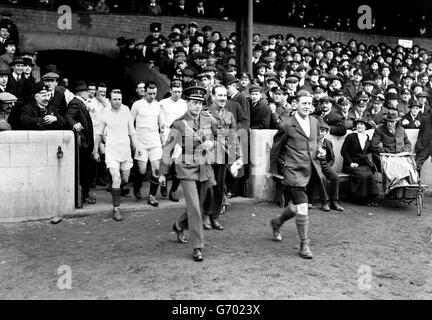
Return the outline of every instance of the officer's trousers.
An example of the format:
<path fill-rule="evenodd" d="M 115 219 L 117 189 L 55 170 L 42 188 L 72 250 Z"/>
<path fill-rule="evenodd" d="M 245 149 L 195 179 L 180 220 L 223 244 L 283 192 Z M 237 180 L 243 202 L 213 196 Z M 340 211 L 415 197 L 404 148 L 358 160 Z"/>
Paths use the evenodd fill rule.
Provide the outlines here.
<path fill-rule="evenodd" d="M 186 209 L 186 213 L 179 217 L 178 224 L 180 228 L 189 229 L 189 233 L 190 241 L 194 249 L 195 248 L 204 248 L 204 234 L 201 214 L 203 210 L 204 202 L 211 182 L 207 181 L 200 182 L 195 180 L 181 180 L 181 183 L 183 190 L 187 207 Z"/>

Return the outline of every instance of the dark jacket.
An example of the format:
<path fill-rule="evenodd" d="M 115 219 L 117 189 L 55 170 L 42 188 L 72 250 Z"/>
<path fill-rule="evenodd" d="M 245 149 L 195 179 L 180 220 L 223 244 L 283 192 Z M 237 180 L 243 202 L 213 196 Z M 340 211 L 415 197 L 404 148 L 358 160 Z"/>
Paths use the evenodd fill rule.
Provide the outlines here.
<path fill-rule="evenodd" d="M 92 151 L 94 146 L 94 137 L 92 121 L 89 113 L 87 109 L 85 103 L 76 97 L 69 102 L 65 117 L 67 124 L 71 130 L 76 123 L 81 123 L 84 129 L 80 132 L 81 140 L 81 148 L 86 149 Z"/>
<path fill-rule="evenodd" d="M 248 120 L 245 115 L 241 106 L 241 105 L 234 101 L 230 100 L 227 100 L 225 108 L 228 110 L 233 114 L 236 121 L 236 128 L 237 130 L 242 129 L 248 129 L 248 124 L 249 126 Z"/>
<path fill-rule="evenodd" d="M 41 109 L 37 104 L 35 100 L 33 100 L 24 106 L 21 110 L 20 122 L 22 130 L 61 130 L 66 128 L 66 122 L 64 118 L 59 113 L 58 109 L 51 105 L 48 105 L 46 109 Z M 52 115 L 57 117 L 57 121 L 50 124 L 45 124 L 43 120 L 45 115 Z"/>
<path fill-rule="evenodd" d="M 418 134 L 418 138 L 415 146 L 415 150 L 416 154 L 418 154 L 427 150 L 430 152 L 432 152 L 432 115 L 430 114 L 423 118 Z"/>
<path fill-rule="evenodd" d="M 344 121 L 341 115 L 339 115 L 336 111 L 332 109 L 327 115 L 323 116 L 323 118 L 324 122 L 330 126 L 330 134 L 337 136 L 344 136 L 346 133 L 347 129 L 345 126 Z"/>
<path fill-rule="evenodd" d="M 325 161 L 331 168 L 334 164 L 335 160 L 335 156 L 332 143 L 330 140 L 324 138 L 321 144 L 323 149 L 327 152 L 326 153 L 325 159 L 321 160 L 320 158 L 320 162 Z"/>
<path fill-rule="evenodd" d="M 281 128 L 274 137 L 273 144 L 270 154 L 270 173 L 279 174 L 280 165 L 282 165 L 282 173 L 284 177 L 284 184 L 293 187 L 305 187 L 309 182 L 314 168 L 321 179 L 322 175 L 321 167 L 317 155 L 319 143 L 318 139 L 319 133 L 319 125 L 318 120 L 314 117 L 310 116 L 310 135 L 308 139 L 294 115 L 286 121 L 282 124 Z"/>
<path fill-rule="evenodd" d="M 404 129 L 420 129 L 414 123 L 417 119 L 420 123 L 420 126 L 423 119 L 423 115 L 420 111 L 419 113 L 413 120 L 413 118 L 410 112 L 402 116 L 401 123 Z M 409 124 L 403 125 L 402 123 L 405 119 L 409 121 Z"/>
<path fill-rule="evenodd" d="M 240 104 L 241 107 L 245 118 L 246 118 L 245 122 L 242 122 L 242 125 L 244 129 L 248 130 L 250 126 L 250 105 L 248 100 L 245 95 L 239 92 L 238 92 L 230 99 Z"/>
<path fill-rule="evenodd" d="M 272 113 L 270 108 L 265 100 L 261 99 L 255 105 L 251 104 L 250 115 L 250 129 L 269 129 L 270 127 L 271 113 Z"/>
<path fill-rule="evenodd" d="M 403 127 L 397 124 L 395 131 L 395 135 L 391 134 L 387 127 L 383 124 L 375 129 L 372 139 L 372 151 L 377 157 L 381 153 L 391 153 L 410 152 L 411 150 L 411 144 Z M 379 144 L 382 143 L 382 146 Z"/>
<path fill-rule="evenodd" d="M 343 144 L 341 150 L 341 155 L 343 158 L 343 165 L 342 172 L 346 173 L 350 173 L 350 168 L 351 163 L 356 163 L 360 166 L 366 166 L 370 167 L 375 172 L 375 167 L 371 160 L 367 156 L 371 151 L 371 143 L 369 138 L 366 140 L 364 149 L 362 151 L 358 137 L 356 131 L 346 136 Z"/>

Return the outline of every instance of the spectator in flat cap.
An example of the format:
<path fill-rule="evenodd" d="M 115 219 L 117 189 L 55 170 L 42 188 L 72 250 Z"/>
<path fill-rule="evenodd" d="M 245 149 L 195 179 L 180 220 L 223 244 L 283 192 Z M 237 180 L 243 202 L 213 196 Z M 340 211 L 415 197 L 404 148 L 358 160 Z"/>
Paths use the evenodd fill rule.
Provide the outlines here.
<path fill-rule="evenodd" d="M 337 113 L 341 116 L 344 123 L 345 128 L 348 130 L 352 130 L 354 126 L 352 118 L 350 116 L 350 110 L 352 107 L 352 103 L 351 99 L 347 97 L 344 97 L 338 100 L 338 109 Z"/>
<path fill-rule="evenodd" d="M 415 97 L 420 105 L 420 111 L 425 115 L 430 112 L 430 108 L 429 104 L 427 100 L 429 96 L 428 95 L 428 94 L 424 92 L 421 92 L 416 95 L 415 96 Z"/>
<path fill-rule="evenodd" d="M 354 102 L 354 106 L 349 110 L 349 117 L 350 119 L 354 124 L 354 120 L 359 119 L 361 119 L 367 123 L 369 127 L 376 127 L 376 126 L 369 111 L 366 110 L 368 106 L 367 102 L 363 100 L 359 100 L 356 102 Z"/>
<path fill-rule="evenodd" d="M 371 114 L 372 119 L 376 126 L 377 126 L 383 123 L 384 119 L 384 118 L 388 112 L 388 110 L 383 106 L 385 99 L 384 95 L 382 93 L 378 93 L 378 94 L 372 96 L 369 103 L 370 107 L 369 106 L 366 110 Z"/>
<path fill-rule="evenodd" d="M 270 128 L 271 110 L 268 105 L 267 101 L 262 98 L 263 90 L 260 85 L 252 85 L 249 90 L 251 99 L 250 118 L 250 129 L 266 129 Z"/>
<path fill-rule="evenodd" d="M 49 95 L 49 104 L 53 106 L 55 109 L 59 110 L 59 114 L 64 117 L 68 109 L 67 108 L 68 103 L 74 98 L 73 92 L 72 94 L 68 89 L 63 86 L 59 86 L 59 74 L 54 72 L 48 72 L 41 77 L 41 81 L 48 87 Z"/>
<path fill-rule="evenodd" d="M 251 84 L 252 76 L 249 74 L 244 72 L 239 75 L 239 79 L 238 88 L 239 92 L 243 94 L 247 99 L 248 97 L 248 103 L 250 100 L 250 94 L 249 89 Z"/>
<path fill-rule="evenodd" d="M 357 92 L 363 89 L 362 85 L 363 73 L 360 69 L 356 69 L 353 74 L 353 80 L 346 83 L 345 83 L 343 88 L 345 92 L 347 92 L 350 98 L 353 99 L 355 98 Z"/>
<path fill-rule="evenodd" d="M 420 105 L 417 101 L 413 100 L 409 105 L 409 112 L 404 115 L 401 120 L 401 122 L 402 126 L 406 129 L 419 129 L 422 121 L 423 121 L 423 115 L 420 110 Z"/>
<path fill-rule="evenodd" d="M 9 34 L 9 38 L 13 40 L 16 46 L 18 46 L 20 41 L 19 33 L 18 28 L 14 22 L 12 20 L 12 14 L 10 11 L 6 10 L 2 11 L 1 15 L 0 26 L 5 26 L 7 29 Z"/>
<path fill-rule="evenodd" d="M 405 115 L 410 111 L 409 106 L 409 105 L 411 102 L 412 95 L 411 90 L 410 90 L 406 88 L 401 88 L 399 94 L 399 98 L 397 106 L 398 111 L 402 113 L 402 115 Z"/>
<path fill-rule="evenodd" d="M 8 121 L 9 115 L 14 105 L 17 100 L 17 97 L 7 92 L 1 92 L 0 95 L 0 131 L 12 130 L 12 126 L 10 125 Z"/>
<path fill-rule="evenodd" d="M 320 99 L 318 108 L 316 109 L 316 113 L 323 121 L 325 123 L 329 126 L 330 130 L 330 134 L 337 136 L 344 136 L 346 133 L 346 128 L 343 121 L 342 117 L 338 114 L 333 106 L 334 101 L 331 97 L 325 96 Z"/>
<path fill-rule="evenodd" d="M 21 109 L 20 122 L 22 130 L 61 130 L 66 128 L 66 120 L 59 114 L 59 110 L 55 107 L 49 104 L 50 97 L 47 84 L 46 86 L 43 82 L 39 82 L 34 87 L 32 91 L 33 99 Z"/>

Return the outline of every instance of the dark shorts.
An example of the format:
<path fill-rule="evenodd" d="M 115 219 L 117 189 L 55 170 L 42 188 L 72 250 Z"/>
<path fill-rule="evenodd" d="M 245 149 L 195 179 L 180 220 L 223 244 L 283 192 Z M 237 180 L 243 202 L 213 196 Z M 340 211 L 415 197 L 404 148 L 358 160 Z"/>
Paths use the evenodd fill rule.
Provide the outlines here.
<path fill-rule="evenodd" d="M 290 197 L 293 202 L 294 205 L 302 204 L 304 203 L 308 203 L 308 198 L 307 194 L 306 187 L 294 187 L 288 186 L 286 187 Z"/>

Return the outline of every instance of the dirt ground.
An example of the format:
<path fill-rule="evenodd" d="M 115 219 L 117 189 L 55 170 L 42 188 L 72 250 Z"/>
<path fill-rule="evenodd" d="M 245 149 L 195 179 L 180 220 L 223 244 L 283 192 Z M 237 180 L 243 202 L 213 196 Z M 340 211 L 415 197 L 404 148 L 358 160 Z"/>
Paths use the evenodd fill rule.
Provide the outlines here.
<path fill-rule="evenodd" d="M 96 214 L 83 218 L 67 219 L 56 225 L 46 221 L 0 225 L 0 299 L 247 299 L 432 299 L 432 200 L 429 196 L 425 201 L 423 216 L 417 217 L 415 205 L 408 206 L 398 202 L 381 200 L 378 208 L 362 207 L 343 202 L 345 213 L 325 213 L 317 209 L 311 210 L 310 238 L 314 259 L 305 261 L 298 256 L 299 241 L 294 221 L 290 221 L 282 228 L 283 242 L 273 242 L 269 221 L 280 213 L 281 209 L 270 203 L 232 205 L 221 220 L 225 227 L 223 231 L 205 230 L 206 244 L 203 263 L 194 262 L 191 257 L 192 249 L 189 244 L 178 244 L 171 229 L 172 223 L 182 210 L 156 210 L 126 214 L 123 222 L 115 222 L 105 214 Z M 71 289 L 61 290 L 58 285 L 59 279 L 64 273 L 58 267 L 67 265 L 71 272 Z M 365 278 L 369 269 L 372 277 Z"/>

